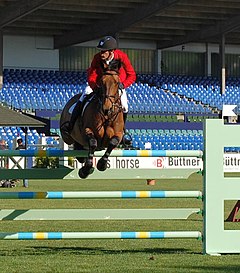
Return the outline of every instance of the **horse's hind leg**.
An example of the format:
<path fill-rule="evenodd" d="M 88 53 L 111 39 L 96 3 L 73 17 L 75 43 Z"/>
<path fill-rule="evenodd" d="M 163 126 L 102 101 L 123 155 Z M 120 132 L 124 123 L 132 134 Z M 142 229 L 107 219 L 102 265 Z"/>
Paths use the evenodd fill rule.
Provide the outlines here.
<path fill-rule="evenodd" d="M 97 169 L 100 171 L 105 171 L 107 168 L 107 162 L 110 155 L 113 149 L 116 148 L 119 143 L 119 138 L 115 136 L 113 137 L 112 137 L 109 143 L 109 145 L 105 153 L 104 154 L 99 160 L 97 164 Z"/>
<path fill-rule="evenodd" d="M 88 135 L 89 143 L 89 151 L 88 156 L 85 161 L 84 165 L 79 171 L 79 176 L 82 178 L 86 178 L 89 174 L 93 173 L 94 170 L 93 165 L 93 159 L 94 153 L 97 147 L 97 141 L 93 135 L 91 134 L 92 135 Z"/>

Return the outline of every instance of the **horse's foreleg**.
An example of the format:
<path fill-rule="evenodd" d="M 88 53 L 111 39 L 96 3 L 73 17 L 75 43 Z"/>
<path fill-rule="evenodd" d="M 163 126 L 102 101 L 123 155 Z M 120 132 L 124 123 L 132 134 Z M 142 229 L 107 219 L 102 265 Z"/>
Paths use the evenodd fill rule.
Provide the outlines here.
<path fill-rule="evenodd" d="M 110 155 L 113 149 L 117 147 L 119 143 L 120 140 L 119 139 L 117 136 L 113 136 L 109 142 L 109 146 L 108 146 L 106 151 L 103 156 L 99 160 L 97 164 L 97 169 L 100 171 L 105 171 L 107 168 L 107 162 Z"/>
<path fill-rule="evenodd" d="M 93 134 L 87 134 L 88 141 L 89 145 L 89 149 L 88 156 L 86 159 L 84 166 L 79 170 L 79 176 L 82 178 L 86 178 L 89 174 L 93 173 L 94 170 L 93 165 L 93 159 L 94 153 L 97 147 L 97 141 L 94 136 Z"/>
<path fill-rule="evenodd" d="M 86 163 L 92 166 L 93 164 L 93 159 L 94 153 L 97 147 L 97 141 L 93 134 L 89 135 L 88 136 L 89 150 L 88 157 Z"/>

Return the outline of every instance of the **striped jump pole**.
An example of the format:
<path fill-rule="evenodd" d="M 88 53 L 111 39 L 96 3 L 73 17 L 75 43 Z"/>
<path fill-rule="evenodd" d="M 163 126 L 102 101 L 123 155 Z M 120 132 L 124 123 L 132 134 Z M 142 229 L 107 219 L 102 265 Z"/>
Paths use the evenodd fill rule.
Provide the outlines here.
<path fill-rule="evenodd" d="M 110 156 L 113 157 L 203 157 L 203 152 L 199 150 L 113 150 Z M 88 155 L 88 151 L 72 150 L 0 150 L 0 156 L 6 156 L 11 157 L 15 156 L 26 157 L 81 157 L 81 156 L 85 157 Z M 93 154 L 97 157 L 103 155 L 105 151 L 98 151 Z"/>
<path fill-rule="evenodd" d="M 58 220 L 64 221 L 81 220 L 108 220 L 160 220 L 187 219 L 193 214 L 203 213 L 200 208 L 174 208 L 142 209 L 137 209 L 21 209 L 4 209 L 0 210 L 0 220 L 4 221 L 15 220 L 13 221 L 24 220 L 22 221 L 43 220 L 51 221 Z M 202 235 L 200 231 L 126 231 L 124 232 L 0 232 L 0 239 L 7 240 L 45 240 L 78 239 L 154 239 L 179 238 L 202 239 Z M 91 192 L 60 192 L 0 192 L 0 199 L 47 199 L 108 198 L 197 198 L 202 199 L 202 193 L 199 191 L 109 191 L 99 192 L 95 191 Z M 152 150 L 114 150 L 110 156 L 115 157 L 203 157 L 202 151 Z M 6 156 L 11 157 L 15 156 L 24 157 L 84 157 L 88 155 L 88 151 L 62 150 L 0 150 L 0 156 Z M 75 177 L 73 173 L 76 170 L 70 170 L 63 168 L 66 178 Z M 95 157 L 101 157 L 105 151 L 99 151 L 95 153 Z M 140 177 L 141 175 L 138 170 L 135 177 Z M 171 170 L 173 176 L 179 176 Z M 164 169 L 161 175 L 161 179 L 164 174 Z M 53 177 L 53 170 L 50 170 Z M 168 178 L 170 174 L 165 174 Z M 27 175 L 24 169 L 25 174 L 22 175 Z"/>
<path fill-rule="evenodd" d="M 148 232 L 144 231 L 142 232 L 20 232 L 14 233 L 0 232 L 0 239 L 9 240 L 50 240 L 73 239 L 167 239 L 165 238 L 174 239 L 178 239 L 182 238 L 184 239 L 188 238 L 191 239 L 195 238 L 200 240 L 202 237 L 201 231 L 172 231 L 168 232 L 164 231 L 154 231 Z"/>
<path fill-rule="evenodd" d="M 96 191 L 89 191 L 75 192 L 77 191 L 64 192 L 60 191 L 52 192 L 0 192 L 0 199 L 78 199 L 83 198 L 81 199 L 89 198 L 87 199 L 100 198 L 195 198 L 202 199 L 202 191 L 100 191 L 102 192 Z"/>

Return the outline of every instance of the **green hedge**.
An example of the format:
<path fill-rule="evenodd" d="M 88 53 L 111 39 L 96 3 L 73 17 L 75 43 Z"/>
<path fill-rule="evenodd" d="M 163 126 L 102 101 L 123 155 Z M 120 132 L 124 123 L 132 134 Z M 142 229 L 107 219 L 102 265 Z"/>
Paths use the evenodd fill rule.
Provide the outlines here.
<path fill-rule="evenodd" d="M 37 157 L 36 156 L 34 164 L 35 162 L 34 168 L 59 168 L 59 158 L 57 157 Z M 73 166 L 74 158 L 72 157 L 68 157 L 68 165 L 72 167 Z"/>

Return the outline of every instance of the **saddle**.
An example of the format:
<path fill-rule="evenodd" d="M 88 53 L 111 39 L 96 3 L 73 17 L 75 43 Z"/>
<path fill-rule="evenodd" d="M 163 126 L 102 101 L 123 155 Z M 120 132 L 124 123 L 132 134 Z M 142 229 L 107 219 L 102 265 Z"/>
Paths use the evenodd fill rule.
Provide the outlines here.
<path fill-rule="evenodd" d="M 82 104 L 80 108 L 79 113 L 80 117 L 82 117 L 85 110 L 87 106 L 93 99 L 96 95 L 95 92 L 93 92 L 91 93 L 86 95 L 82 102 Z"/>

